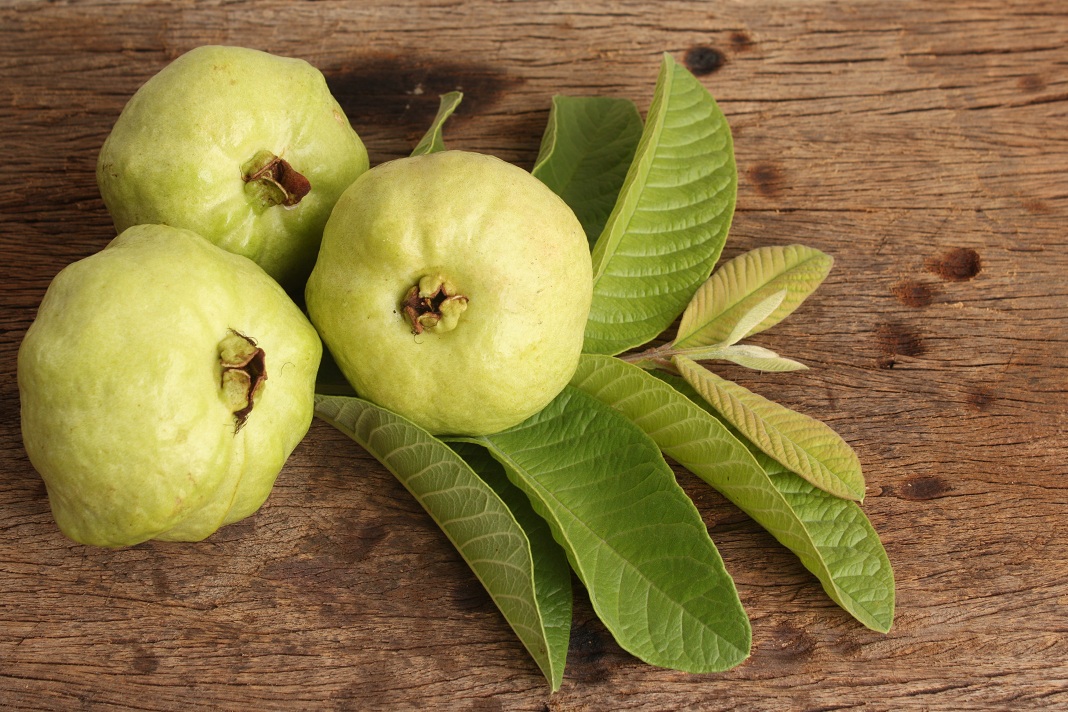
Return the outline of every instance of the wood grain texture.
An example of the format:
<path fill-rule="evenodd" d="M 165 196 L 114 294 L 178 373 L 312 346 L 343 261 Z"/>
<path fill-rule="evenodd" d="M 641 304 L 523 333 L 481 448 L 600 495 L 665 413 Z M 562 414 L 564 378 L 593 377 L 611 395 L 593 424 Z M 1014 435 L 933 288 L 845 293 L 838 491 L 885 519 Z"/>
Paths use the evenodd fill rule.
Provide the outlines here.
<path fill-rule="evenodd" d="M 580 710 L 631 709 L 1068 709 L 1068 489 L 1068 255 L 1068 10 L 1056 1 L 705 2 L 404 0 L 387 3 L 319 2 L 101 2 L 0 2 L 0 285 L 0 707 L 18 709 L 110 708 Z M 317 421 L 260 513 L 194 545 L 150 543 L 117 552 L 92 549 L 65 541 L 53 524 L 43 486 L 22 451 L 15 372 L 16 349 L 51 278 L 66 264 L 102 248 L 114 234 L 94 183 L 96 153 L 129 95 L 180 52 L 205 43 L 240 44 L 305 58 L 322 69 L 376 163 L 408 153 L 433 117 L 439 93 L 462 88 L 465 101 L 446 129 L 446 143 L 532 166 L 553 93 L 622 96 L 647 109 L 661 52 L 670 52 L 702 77 L 733 126 L 740 177 L 738 208 L 725 258 L 760 245 L 804 243 L 836 257 L 830 279 L 797 313 L 754 341 L 812 366 L 801 374 L 757 375 L 727 366 L 716 370 L 758 392 L 828 422 L 857 449 L 869 484 L 864 509 L 881 534 L 898 576 L 898 614 L 890 635 L 868 632 L 832 604 L 797 561 L 732 506 L 685 472 L 678 476 L 706 519 L 753 622 L 753 654 L 745 664 L 723 675 L 686 675 L 645 666 L 617 648 L 579 592 L 564 687 L 554 695 L 473 576 L 433 524 L 388 472 L 343 436 Z"/>

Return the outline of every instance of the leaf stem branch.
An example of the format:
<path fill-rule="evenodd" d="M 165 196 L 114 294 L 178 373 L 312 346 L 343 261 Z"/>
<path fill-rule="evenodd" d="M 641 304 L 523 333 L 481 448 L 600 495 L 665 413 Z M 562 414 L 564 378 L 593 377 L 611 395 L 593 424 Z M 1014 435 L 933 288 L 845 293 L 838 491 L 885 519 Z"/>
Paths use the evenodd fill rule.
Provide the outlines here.
<path fill-rule="evenodd" d="M 677 370 L 673 364 L 673 357 L 680 355 L 685 356 L 693 360 L 709 360 L 723 358 L 725 354 L 724 347 L 718 345 L 697 347 L 679 348 L 672 344 L 667 344 L 651 348 L 644 351 L 619 357 L 622 360 L 647 370 L 658 368 L 676 374 Z"/>

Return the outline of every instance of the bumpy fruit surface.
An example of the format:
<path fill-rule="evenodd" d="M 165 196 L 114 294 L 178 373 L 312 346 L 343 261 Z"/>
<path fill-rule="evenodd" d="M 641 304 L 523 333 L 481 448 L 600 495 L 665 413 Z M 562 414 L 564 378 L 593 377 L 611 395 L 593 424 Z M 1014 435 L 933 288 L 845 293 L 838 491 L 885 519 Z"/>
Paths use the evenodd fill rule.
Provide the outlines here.
<path fill-rule="evenodd" d="M 119 232 L 133 225 L 158 223 L 191 229 L 227 250 L 251 258 L 288 289 L 299 292 L 314 263 L 325 222 L 340 193 L 368 167 L 367 151 L 329 90 L 322 74 L 307 62 L 240 47 L 204 46 L 185 53 L 148 80 L 128 102 L 103 146 L 97 162 L 97 183 Z"/>
<path fill-rule="evenodd" d="M 592 268 L 588 244 L 580 223 L 567 205 L 529 173 L 494 157 L 462 151 L 448 151 L 383 163 L 364 174 L 341 196 L 326 227 L 320 255 L 306 288 L 308 312 L 343 373 L 361 396 L 407 417 L 435 434 L 485 435 L 514 425 L 540 410 L 562 390 L 576 370 L 592 296 Z"/>
<path fill-rule="evenodd" d="M 314 328 L 279 285 L 251 261 L 220 249 L 192 232 L 165 226 L 137 226 L 122 233 L 102 251 L 64 268 L 54 279 L 18 352 L 18 371 L 23 439 L 29 458 L 45 482 L 52 510 L 60 529 L 76 542 L 114 547 L 152 539 L 196 541 L 256 511 L 266 499 L 285 461 L 306 433 L 312 417 L 315 378 L 322 347 Z"/>

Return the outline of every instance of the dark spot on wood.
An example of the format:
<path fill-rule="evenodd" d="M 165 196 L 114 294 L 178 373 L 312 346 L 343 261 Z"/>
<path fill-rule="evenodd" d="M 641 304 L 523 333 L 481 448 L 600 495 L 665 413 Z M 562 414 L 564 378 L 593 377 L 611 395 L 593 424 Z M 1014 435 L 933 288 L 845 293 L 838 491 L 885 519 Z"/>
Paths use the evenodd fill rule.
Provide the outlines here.
<path fill-rule="evenodd" d="M 967 248 L 955 248 L 939 256 L 928 259 L 926 266 L 929 271 L 948 281 L 968 281 L 980 273 L 982 269 L 982 263 L 979 253 L 973 249 Z"/>
<path fill-rule="evenodd" d="M 416 133 L 421 136 L 430 125 L 438 110 L 440 95 L 453 91 L 463 91 L 463 101 L 451 121 L 455 121 L 466 113 L 477 115 L 522 83 L 523 79 L 486 64 L 442 61 L 436 58 L 412 56 L 407 55 L 361 57 L 352 63 L 323 68 L 328 86 L 357 132 L 365 125 L 386 126 Z"/>
<path fill-rule="evenodd" d="M 330 568 L 330 564 L 323 558 L 306 558 L 287 558 L 274 561 L 263 568 L 261 574 L 264 581 L 270 583 L 273 588 L 278 589 L 284 588 L 300 590 L 304 594 L 319 594 L 312 582 Z"/>
<path fill-rule="evenodd" d="M 731 33 L 729 40 L 732 49 L 736 52 L 742 52 L 750 50 L 756 44 L 747 33 L 740 31 L 736 31 Z"/>
<path fill-rule="evenodd" d="M 969 391 L 966 396 L 968 403 L 975 409 L 979 411 L 987 411 L 997 398 L 992 388 L 984 385 L 980 385 Z"/>
<path fill-rule="evenodd" d="M 576 625 L 570 637 L 569 650 L 571 654 L 582 657 L 588 660 L 596 660 L 604 655 L 604 640 L 600 632 L 585 625 Z"/>
<path fill-rule="evenodd" d="M 328 621 L 332 624 L 339 625 L 346 623 L 351 623 L 352 619 L 356 617 L 358 608 L 341 604 L 334 600 L 330 600 L 318 604 L 315 609 L 318 617 L 324 621 Z"/>
<path fill-rule="evenodd" d="M 309 547 L 308 552 L 314 555 L 326 554 L 337 561 L 350 565 L 361 562 L 369 558 L 377 547 L 386 539 L 389 533 L 388 527 L 382 524 L 360 525 L 355 514 L 351 511 L 345 511 L 334 519 L 335 524 L 333 529 L 308 538 Z"/>
<path fill-rule="evenodd" d="M 153 589 L 158 596 L 162 599 L 171 598 L 172 592 L 169 581 L 165 572 L 159 567 L 152 567 L 151 577 Z"/>
<path fill-rule="evenodd" d="M 459 584 L 451 592 L 451 598 L 454 605 L 457 610 L 468 612 L 491 612 L 495 609 L 495 605 L 483 587 L 471 580 L 468 585 Z"/>
<path fill-rule="evenodd" d="M 1023 91 L 1029 93 L 1036 93 L 1046 89 L 1046 81 L 1040 76 L 1036 74 L 1027 74 L 1018 78 L 1017 83 L 1018 87 Z"/>
<path fill-rule="evenodd" d="M 769 163 L 758 163 L 749 169 L 748 174 L 749 179 L 753 184 L 759 193 L 767 197 L 775 197 L 780 193 L 784 183 L 783 173 L 780 168 L 773 164 Z"/>
<path fill-rule="evenodd" d="M 570 638 L 568 657 L 569 676 L 586 683 L 596 683 L 606 681 L 610 676 L 610 671 L 606 655 L 606 641 L 602 633 L 586 624 L 575 623 Z"/>
<path fill-rule="evenodd" d="M 305 648 L 292 642 L 286 642 L 287 639 L 282 636 L 274 636 L 270 636 L 271 646 L 279 655 L 290 657 L 306 656 L 307 652 Z"/>
<path fill-rule="evenodd" d="M 917 501 L 936 499 L 947 495 L 952 489 L 951 485 L 938 476 L 913 476 L 898 489 L 898 496 L 903 499 Z"/>
<path fill-rule="evenodd" d="M 880 366 L 886 368 L 893 368 L 893 358 L 899 356 L 916 357 L 923 355 L 926 351 L 926 347 L 921 337 L 912 329 L 902 324 L 896 323 L 887 323 L 878 327 L 876 331 L 876 338 L 880 348 L 886 357 L 891 359 L 890 365 Z"/>
<path fill-rule="evenodd" d="M 936 294 L 935 288 L 931 285 L 910 280 L 905 280 L 893 286 L 891 290 L 895 297 L 904 305 L 915 308 L 920 308 L 928 306 L 931 304 Z"/>
<path fill-rule="evenodd" d="M 1053 210 L 1047 202 L 1036 198 L 1029 198 L 1022 201 L 1023 206 L 1029 213 L 1037 215 L 1047 215 L 1052 214 Z"/>
<path fill-rule="evenodd" d="M 720 69 L 726 62 L 726 57 L 720 50 L 706 45 L 697 45 L 689 49 L 684 56 L 684 64 L 690 72 L 697 76 L 709 75 Z"/>
<path fill-rule="evenodd" d="M 799 657 L 810 653 L 816 646 L 815 641 L 802 629 L 784 622 L 774 627 L 771 632 L 770 645 L 773 649 L 787 654 L 791 657 Z"/>
<path fill-rule="evenodd" d="M 135 650 L 135 656 L 131 666 L 136 673 L 148 675 L 156 671 L 159 666 L 159 660 L 152 652 L 142 646 L 138 646 Z"/>

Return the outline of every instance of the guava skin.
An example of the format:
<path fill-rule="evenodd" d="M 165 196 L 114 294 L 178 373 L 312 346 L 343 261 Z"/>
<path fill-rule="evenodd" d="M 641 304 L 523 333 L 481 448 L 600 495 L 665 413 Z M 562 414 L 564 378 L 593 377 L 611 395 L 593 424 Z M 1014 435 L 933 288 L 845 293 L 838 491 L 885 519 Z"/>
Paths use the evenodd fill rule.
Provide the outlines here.
<path fill-rule="evenodd" d="M 44 481 L 59 530 L 78 543 L 110 547 L 130 546 L 149 539 L 196 541 L 260 509 L 285 462 L 310 427 L 313 411 L 314 383 L 323 347 L 313 327 L 279 285 L 250 260 L 224 251 L 194 233 L 169 226 L 147 225 L 126 229 L 103 250 L 63 269 L 51 283 L 17 354 L 23 441 L 31 462 Z M 242 423 L 226 365 L 241 367 L 243 351 L 265 371 Z"/>
<path fill-rule="evenodd" d="M 464 151 L 445 151 L 381 164 L 361 176 L 341 196 L 326 227 L 318 261 L 307 283 L 305 298 L 310 317 L 341 370 L 360 396 L 404 416 L 434 434 L 477 435 L 495 433 L 518 423 L 542 409 L 565 387 L 577 368 L 592 295 L 592 263 L 584 230 L 569 206 L 528 172 L 494 157 Z"/>
<path fill-rule="evenodd" d="M 97 182 L 118 232 L 137 224 L 166 224 L 193 230 L 225 249 L 252 259 L 292 293 L 300 293 L 315 260 L 324 225 L 339 194 L 368 167 L 368 152 L 327 87 L 323 74 L 307 62 L 241 47 L 201 46 L 180 56 L 145 83 L 127 103 L 103 146 L 97 161 Z M 311 190 L 302 196 L 289 185 L 288 206 L 279 185 L 287 180 L 253 179 L 268 157 L 284 159 L 290 176 L 304 176 Z"/>

